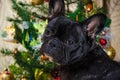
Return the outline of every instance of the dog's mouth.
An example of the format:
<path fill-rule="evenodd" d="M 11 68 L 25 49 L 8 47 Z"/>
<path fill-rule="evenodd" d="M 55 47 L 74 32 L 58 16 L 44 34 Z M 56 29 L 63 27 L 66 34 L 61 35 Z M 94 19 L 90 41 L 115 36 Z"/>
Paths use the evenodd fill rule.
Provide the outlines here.
<path fill-rule="evenodd" d="M 45 53 L 42 54 L 45 59 L 46 60 L 50 60 L 48 61 L 53 62 L 53 58 Z"/>
<path fill-rule="evenodd" d="M 45 53 L 42 54 L 42 55 L 44 59 L 44 60 L 49 61 L 54 63 L 54 61 L 56 65 L 59 66 L 61 65 L 53 60 L 55 59 L 52 58 L 52 57 Z"/>

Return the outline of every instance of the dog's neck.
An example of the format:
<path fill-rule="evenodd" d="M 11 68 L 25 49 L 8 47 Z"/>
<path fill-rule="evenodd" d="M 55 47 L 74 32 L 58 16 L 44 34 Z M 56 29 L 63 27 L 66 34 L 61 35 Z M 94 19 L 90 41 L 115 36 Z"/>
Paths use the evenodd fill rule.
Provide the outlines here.
<path fill-rule="evenodd" d="M 62 66 L 61 65 L 62 69 L 66 70 L 70 70 L 73 69 L 74 70 L 78 68 L 86 66 L 90 64 L 94 61 L 97 60 L 95 61 L 99 60 L 103 60 L 104 62 L 104 59 L 109 59 L 108 55 L 106 53 L 99 45 L 95 45 L 92 50 L 92 47 L 91 49 L 87 54 L 86 56 L 85 56 L 80 60 L 69 65 Z M 75 66 L 76 65 L 78 66 Z M 72 67 L 72 68 L 71 69 L 71 67 Z"/>
<path fill-rule="evenodd" d="M 93 65 L 94 63 L 98 63 L 99 65 L 99 62 L 103 62 L 106 60 L 104 59 L 109 59 L 107 55 L 103 49 L 99 46 L 96 46 L 98 47 L 94 47 L 96 48 L 92 50 L 87 54 L 89 55 L 87 55 L 80 61 L 70 65 L 62 66 L 61 65 L 60 72 L 60 76 L 62 76 L 62 80 L 72 80 L 67 78 L 70 78 L 70 75 L 75 74 L 73 73 L 81 69 L 81 71 L 85 69 L 85 70 L 89 67 Z M 65 77 L 63 76 L 66 75 Z"/>

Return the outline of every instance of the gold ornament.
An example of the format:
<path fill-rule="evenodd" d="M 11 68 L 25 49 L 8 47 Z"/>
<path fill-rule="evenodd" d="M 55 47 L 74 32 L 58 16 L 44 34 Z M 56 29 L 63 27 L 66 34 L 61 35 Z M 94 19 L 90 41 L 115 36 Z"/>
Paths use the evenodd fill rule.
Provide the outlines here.
<path fill-rule="evenodd" d="M 47 73 L 40 69 L 36 68 L 35 71 L 34 75 L 35 79 L 36 80 L 51 80 L 51 74 L 49 73 Z"/>
<path fill-rule="evenodd" d="M 12 24 L 11 26 L 7 26 L 5 29 L 6 35 L 7 36 L 3 38 L 5 41 L 17 43 L 15 42 L 18 42 L 14 39 L 16 30 L 15 29 L 15 28 Z"/>
<path fill-rule="evenodd" d="M 8 71 L 8 69 L 4 70 L 6 71 L 2 71 L 4 72 L 0 74 L 0 80 L 14 80 L 14 78 L 13 74 Z"/>
<path fill-rule="evenodd" d="M 43 3 L 45 1 L 43 0 L 30 0 L 31 4 L 34 5 L 39 5 Z"/>
<path fill-rule="evenodd" d="M 111 59 L 115 59 L 114 58 L 116 54 L 116 53 L 115 49 L 111 46 L 110 46 L 106 48 L 106 51 L 108 55 Z"/>
<path fill-rule="evenodd" d="M 22 80 L 26 80 L 28 79 L 24 76 L 20 79 Z"/>
<path fill-rule="evenodd" d="M 15 30 L 14 26 L 7 26 L 5 30 L 7 32 L 8 36 L 14 36 L 15 34 Z"/>
<path fill-rule="evenodd" d="M 41 75 L 43 74 L 43 70 L 41 70 L 37 68 L 35 70 L 34 77 L 35 75 L 35 80 L 40 80 Z"/>
<path fill-rule="evenodd" d="M 18 53 L 18 49 L 16 47 L 13 51 L 13 54 L 17 54 Z"/>
<path fill-rule="evenodd" d="M 78 21 L 79 20 L 79 16 L 77 14 L 76 16 L 76 21 Z"/>

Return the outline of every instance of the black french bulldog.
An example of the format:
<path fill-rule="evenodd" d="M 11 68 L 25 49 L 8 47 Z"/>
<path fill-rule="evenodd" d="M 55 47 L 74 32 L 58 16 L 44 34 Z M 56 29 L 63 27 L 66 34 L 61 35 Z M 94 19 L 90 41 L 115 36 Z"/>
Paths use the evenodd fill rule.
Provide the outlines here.
<path fill-rule="evenodd" d="M 116 62 L 112 60 L 108 57 L 106 53 L 95 41 L 96 35 L 103 29 L 107 18 L 104 14 L 100 13 L 99 13 L 90 17 L 86 20 L 82 22 L 78 22 L 68 19 L 64 16 L 59 15 L 55 17 L 50 19 L 50 21 L 47 26 L 44 32 L 42 40 L 43 40 L 43 43 L 40 50 L 40 53 L 43 53 L 48 56 L 55 62 L 60 64 L 60 79 L 63 80 L 120 80 L 120 65 Z M 62 1 L 64 0 L 60 0 L 58 1 Z M 54 1 L 56 0 L 52 0 Z"/>

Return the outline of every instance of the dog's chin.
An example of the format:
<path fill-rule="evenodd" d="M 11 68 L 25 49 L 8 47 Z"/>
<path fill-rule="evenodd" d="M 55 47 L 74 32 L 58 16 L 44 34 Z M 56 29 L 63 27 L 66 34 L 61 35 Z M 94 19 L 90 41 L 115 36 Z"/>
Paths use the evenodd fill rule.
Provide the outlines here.
<path fill-rule="evenodd" d="M 45 53 L 44 54 L 46 58 L 47 56 L 47 58 L 50 62 L 54 62 L 52 57 L 48 55 Z"/>
<path fill-rule="evenodd" d="M 53 62 L 58 66 L 59 66 L 63 65 L 55 60 L 54 59 L 54 58 L 45 53 L 43 53 L 45 57 L 46 57 L 48 61 Z"/>
<path fill-rule="evenodd" d="M 49 56 L 48 54 L 44 53 L 45 57 L 51 62 L 55 62 L 57 65 L 61 65 L 60 64 L 56 62 L 53 58 L 54 57 Z"/>

